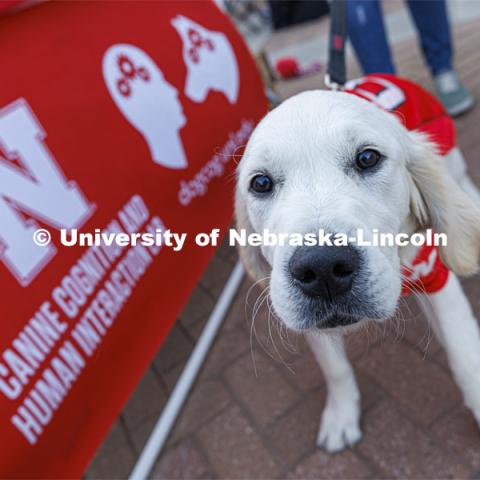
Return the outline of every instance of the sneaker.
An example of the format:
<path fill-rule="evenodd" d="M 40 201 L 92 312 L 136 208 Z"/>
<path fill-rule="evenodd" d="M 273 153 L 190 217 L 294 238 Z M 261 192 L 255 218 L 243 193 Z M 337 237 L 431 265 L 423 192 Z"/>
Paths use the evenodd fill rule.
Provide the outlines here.
<path fill-rule="evenodd" d="M 460 81 L 456 73 L 452 70 L 448 70 L 436 75 L 434 79 L 437 95 L 439 99 L 451 116 L 456 116 L 466 112 L 474 106 L 475 101 L 473 97 Z"/>

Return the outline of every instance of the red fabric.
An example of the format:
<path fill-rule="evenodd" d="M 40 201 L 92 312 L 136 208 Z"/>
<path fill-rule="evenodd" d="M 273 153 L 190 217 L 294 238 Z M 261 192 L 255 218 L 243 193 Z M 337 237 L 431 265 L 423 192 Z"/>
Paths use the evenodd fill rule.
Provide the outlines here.
<path fill-rule="evenodd" d="M 0 345 L 0 478 L 79 478 L 159 348 L 215 251 L 214 247 L 199 248 L 194 241 L 195 234 L 220 228 L 224 233 L 232 220 L 233 176 L 237 158 L 252 129 L 268 110 L 263 87 L 252 57 L 235 28 L 213 2 L 46 2 L 0 18 L 0 56 L 2 63 L 0 98 L 0 283 L 2 287 Z M 107 228 L 142 232 L 157 219 L 173 232 L 189 234 L 183 250 L 124 247 L 103 250 L 103 261 L 94 260 L 99 251 L 84 246 L 62 247 L 59 229 L 77 227 L 83 233 Z M 59 402 L 49 396 L 50 405 L 37 386 L 49 371 L 58 380 Z M 57 332 L 52 345 L 34 338 L 32 318 Z M 32 240 L 33 230 L 41 227 L 51 231 L 52 245 L 36 248 Z M 13 422 L 26 413 L 37 423 L 31 439 Z M 23 341 L 37 342 L 38 357 L 26 358 L 18 349 L 21 332 Z M 67 342 L 78 354 L 76 367 L 60 367 Z M 74 216 L 70 204 L 80 205 Z"/>
<path fill-rule="evenodd" d="M 449 271 L 441 261 L 438 248 L 431 246 L 425 246 L 420 248 L 415 258 L 410 267 L 404 267 L 403 273 L 406 278 L 402 286 L 402 295 L 406 296 L 410 294 L 412 290 L 427 293 L 433 293 L 441 290 L 444 286 L 448 279 Z"/>
<path fill-rule="evenodd" d="M 345 87 L 345 91 L 358 96 L 374 103 L 380 107 L 391 112 L 399 117 L 407 129 L 420 131 L 424 133 L 436 144 L 441 155 L 445 155 L 456 145 L 454 121 L 449 117 L 442 105 L 435 97 L 420 86 L 408 80 L 387 74 L 375 74 L 351 81 Z M 442 289 L 448 278 L 448 270 L 441 261 L 437 247 L 425 246 L 420 248 L 415 259 L 410 266 L 404 268 L 402 272 L 406 278 L 402 288 L 402 294 L 407 295 L 413 290 L 428 293 L 433 293 Z"/>

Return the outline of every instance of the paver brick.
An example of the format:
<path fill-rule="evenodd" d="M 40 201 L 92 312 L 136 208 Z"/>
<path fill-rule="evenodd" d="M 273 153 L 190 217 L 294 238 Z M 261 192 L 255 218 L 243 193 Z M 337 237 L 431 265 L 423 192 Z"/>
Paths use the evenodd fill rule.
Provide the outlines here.
<path fill-rule="evenodd" d="M 193 325 L 199 321 L 205 318 L 209 315 L 215 304 L 214 300 L 207 292 L 200 288 L 196 288 L 192 293 L 189 300 L 183 309 L 179 317 L 179 321 L 187 328 Z"/>
<path fill-rule="evenodd" d="M 248 410 L 259 426 L 264 427 L 270 423 L 296 402 L 299 398 L 299 393 L 293 389 L 277 369 L 275 364 L 264 355 L 256 354 L 254 363 L 249 351 L 226 370 L 225 377 L 236 397 Z"/>
<path fill-rule="evenodd" d="M 227 478 L 232 480 L 241 479 L 272 479 L 278 475 L 280 468 L 256 432 L 253 426 L 238 406 L 232 406 L 199 430 L 198 435 L 211 465 L 220 478 Z"/>
<path fill-rule="evenodd" d="M 165 391 L 160 384 L 155 374 L 150 368 L 144 376 L 129 400 L 122 413 L 124 419 L 126 424 L 127 428 L 132 429 L 136 428 L 139 424 L 149 417 L 158 416 L 162 410 L 167 400 L 167 396 Z"/>
<path fill-rule="evenodd" d="M 127 434 L 123 427 L 121 420 L 117 420 L 110 430 L 109 434 L 91 462 L 87 470 L 86 477 L 90 479 L 121 478 L 126 478 L 135 465 L 136 459 L 135 454 L 130 445 Z"/>
<path fill-rule="evenodd" d="M 191 438 L 188 438 L 173 447 L 166 450 L 158 460 L 155 465 L 149 478 L 155 479 L 184 480 L 191 480 L 212 478 L 212 474 L 210 471 L 210 467 L 202 456 L 197 447 Z"/>
<path fill-rule="evenodd" d="M 423 425 L 427 425 L 437 418 L 441 413 L 447 411 L 461 400 L 460 394 L 451 377 L 438 365 L 432 361 L 422 358 L 421 354 L 403 343 L 383 343 L 367 357 L 363 358 L 359 363 L 359 367 L 366 375 L 370 377 L 388 393 L 396 403 L 414 419 Z"/>
<path fill-rule="evenodd" d="M 292 472 L 288 474 L 288 479 L 294 479 L 303 480 L 307 479 L 326 480 L 338 479 L 339 480 L 356 480 L 374 478 L 368 465 L 352 452 L 348 450 L 337 454 L 329 454 L 321 450 L 317 450 L 307 458 L 298 464 Z"/>
<path fill-rule="evenodd" d="M 214 298 L 220 294 L 233 268 L 231 263 L 223 259 L 218 256 L 214 256 L 211 261 L 201 281 L 202 288 L 206 290 Z"/>
<path fill-rule="evenodd" d="M 465 407 L 460 407 L 455 409 L 447 415 L 434 423 L 431 430 L 438 440 L 438 441 L 447 446 L 468 462 L 474 469 L 480 469 L 480 430 L 471 412 Z"/>
<path fill-rule="evenodd" d="M 316 450 L 315 442 L 318 431 L 321 414 L 325 400 L 325 391 L 314 391 L 304 398 L 266 430 L 265 432 L 281 463 L 286 466 L 295 464 L 303 457 L 307 454 Z"/>
<path fill-rule="evenodd" d="M 179 325 L 174 325 L 155 358 L 153 363 L 157 371 L 162 375 L 177 365 L 185 362 L 188 358 L 194 346 L 191 340 Z"/>
<path fill-rule="evenodd" d="M 363 422 L 364 437 L 356 448 L 364 457 L 368 458 L 378 471 L 383 473 L 380 478 L 418 479 L 434 479 L 465 478 L 469 473 L 469 468 L 464 465 L 458 457 L 432 440 L 426 433 L 418 427 L 403 413 L 396 409 L 394 404 L 388 400 L 380 403 L 368 412 Z"/>
<path fill-rule="evenodd" d="M 208 380 L 199 383 L 192 391 L 188 398 L 180 416 L 169 438 L 169 443 L 173 443 L 190 433 L 194 432 L 202 425 L 214 417 L 232 401 L 229 393 L 225 388 L 222 382 L 215 380 Z"/>

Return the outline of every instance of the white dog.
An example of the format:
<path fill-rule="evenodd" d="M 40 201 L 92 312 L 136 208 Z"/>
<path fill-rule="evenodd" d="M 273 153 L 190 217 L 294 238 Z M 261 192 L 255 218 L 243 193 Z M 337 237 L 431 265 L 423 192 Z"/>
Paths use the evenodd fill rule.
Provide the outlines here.
<path fill-rule="evenodd" d="M 480 424 L 480 337 L 478 325 L 456 275 L 470 275 L 477 271 L 480 251 L 480 210 L 476 203 L 478 194 L 466 174 L 463 159 L 458 149 L 452 149 L 447 158 L 440 158 L 433 145 L 417 132 L 407 130 L 396 116 L 361 98 L 343 92 L 309 91 L 291 98 L 269 113 L 253 132 L 238 170 L 236 197 L 237 227 L 252 232 L 306 233 L 320 230 L 349 233 L 357 230 L 412 234 L 430 228 L 448 235 L 448 244 L 440 249 L 441 260 L 450 270 L 447 282 L 439 292 L 426 295 L 421 303 L 439 340 L 446 350 L 450 366 L 467 405 Z M 382 322 L 396 311 L 402 287 L 402 265 L 409 265 L 417 251 L 411 247 L 350 247 L 245 246 L 240 249 L 241 257 L 250 275 L 269 284 L 274 311 L 286 326 L 297 331 L 303 331 L 326 378 L 328 394 L 320 425 L 318 444 L 330 451 L 338 451 L 358 441 L 362 436 L 360 428 L 360 396 L 351 366 L 345 354 L 343 335 L 369 321 Z M 452 165 L 456 173 L 455 183 L 445 167 Z"/>

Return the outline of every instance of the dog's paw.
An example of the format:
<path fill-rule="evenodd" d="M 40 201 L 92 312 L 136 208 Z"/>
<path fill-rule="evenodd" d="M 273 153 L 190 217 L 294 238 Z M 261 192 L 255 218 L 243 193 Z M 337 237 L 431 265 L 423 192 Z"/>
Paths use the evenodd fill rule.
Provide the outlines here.
<path fill-rule="evenodd" d="M 340 451 L 347 447 L 351 446 L 358 442 L 362 437 L 362 433 L 359 426 L 360 418 L 360 410 L 358 402 L 349 402 L 348 404 L 340 405 L 329 405 L 328 402 L 323 412 L 317 439 L 317 446 L 323 448 L 331 453 Z"/>

